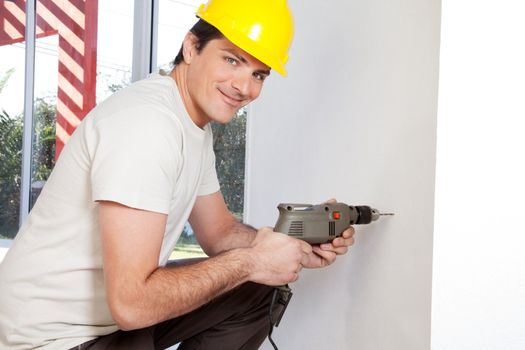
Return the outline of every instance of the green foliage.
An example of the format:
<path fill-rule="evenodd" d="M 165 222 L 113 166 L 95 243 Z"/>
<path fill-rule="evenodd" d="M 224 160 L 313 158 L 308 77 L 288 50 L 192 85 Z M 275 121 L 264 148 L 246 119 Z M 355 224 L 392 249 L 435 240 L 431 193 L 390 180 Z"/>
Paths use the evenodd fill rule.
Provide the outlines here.
<path fill-rule="evenodd" d="M 187 223 L 186 223 L 177 243 L 180 244 L 187 244 L 191 245 L 193 244 L 197 244 L 197 242 L 192 230 L 189 224 Z"/>
<path fill-rule="evenodd" d="M 244 181 L 245 159 L 246 127 L 246 122 L 247 114 L 246 109 L 241 109 L 229 124 L 224 124 L 212 123 L 212 127 L 214 135 L 214 148 L 216 156 L 216 167 L 221 188 L 223 194 L 230 211 L 236 215 L 238 219 L 242 219 L 242 215 L 244 204 Z"/>
<path fill-rule="evenodd" d="M 21 181 L 22 148 L 23 130 L 23 115 L 11 116 L 3 109 L 0 115 L 0 234 L 3 238 L 13 238 L 18 230 Z M 32 148 L 32 182 L 47 180 L 54 165 L 55 157 L 55 135 L 56 103 L 54 98 L 38 98 L 35 102 Z M 7 84 L 9 78 L 15 70 L 11 69 L 0 79 L 0 93 Z M 39 192 L 33 191 L 31 201 L 33 205 Z"/>
<path fill-rule="evenodd" d="M 32 182 L 37 181 L 45 181 L 49 176 L 55 164 L 56 134 L 56 103 L 54 98 L 38 98 L 35 103 L 33 134 L 32 169 Z"/>
<path fill-rule="evenodd" d="M 11 117 L 3 109 L 0 113 L 0 211 L 0 235 L 11 238 L 15 235 L 18 228 L 20 197 L 22 151 L 22 120 L 21 116 Z"/>

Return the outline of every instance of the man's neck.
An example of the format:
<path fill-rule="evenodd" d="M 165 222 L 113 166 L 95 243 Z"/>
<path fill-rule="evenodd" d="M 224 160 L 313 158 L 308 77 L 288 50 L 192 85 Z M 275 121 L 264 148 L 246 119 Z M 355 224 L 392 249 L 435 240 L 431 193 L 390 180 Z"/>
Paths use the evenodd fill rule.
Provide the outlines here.
<path fill-rule="evenodd" d="M 208 121 L 201 117 L 199 112 L 192 99 L 187 86 L 187 68 L 183 61 L 174 67 L 174 68 L 169 75 L 174 79 L 178 88 L 180 96 L 181 96 L 185 107 L 188 114 L 192 120 L 199 128 L 203 129 L 208 122 Z"/>

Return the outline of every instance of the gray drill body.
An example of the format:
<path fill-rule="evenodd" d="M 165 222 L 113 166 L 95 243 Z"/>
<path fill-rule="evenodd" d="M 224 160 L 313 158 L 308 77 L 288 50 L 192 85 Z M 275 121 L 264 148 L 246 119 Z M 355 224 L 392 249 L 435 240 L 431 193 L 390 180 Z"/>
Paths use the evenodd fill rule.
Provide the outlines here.
<path fill-rule="evenodd" d="M 279 213 L 279 217 L 275 226 L 274 231 L 283 233 L 305 241 L 311 244 L 317 244 L 330 242 L 338 236 L 351 225 L 360 224 L 367 224 L 378 219 L 381 214 L 377 210 L 367 206 L 350 206 L 344 203 L 322 204 L 318 205 L 304 204 L 281 203 L 278 207 Z"/>

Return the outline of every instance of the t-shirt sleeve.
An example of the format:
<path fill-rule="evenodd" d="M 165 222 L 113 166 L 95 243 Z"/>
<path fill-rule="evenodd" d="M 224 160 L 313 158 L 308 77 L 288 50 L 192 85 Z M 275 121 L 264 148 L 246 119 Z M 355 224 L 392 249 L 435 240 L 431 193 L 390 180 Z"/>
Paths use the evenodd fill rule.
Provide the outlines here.
<path fill-rule="evenodd" d="M 202 178 L 197 195 L 200 196 L 211 194 L 216 192 L 220 190 L 220 186 L 217 175 L 216 169 L 215 158 L 215 154 L 213 148 L 212 136 L 210 134 L 210 140 L 206 147 L 206 154 L 205 161 L 203 165 L 203 174 Z"/>
<path fill-rule="evenodd" d="M 94 140 L 93 144 L 91 178 L 92 186 L 92 196 L 94 201 L 113 201 L 134 208 L 168 214 L 170 206 L 170 201 L 182 162 L 181 151 L 180 130 L 175 122 L 165 116 L 153 114 L 151 110 L 147 111 L 134 110 L 127 113 L 123 112 L 101 120 L 92 129 Z"/>

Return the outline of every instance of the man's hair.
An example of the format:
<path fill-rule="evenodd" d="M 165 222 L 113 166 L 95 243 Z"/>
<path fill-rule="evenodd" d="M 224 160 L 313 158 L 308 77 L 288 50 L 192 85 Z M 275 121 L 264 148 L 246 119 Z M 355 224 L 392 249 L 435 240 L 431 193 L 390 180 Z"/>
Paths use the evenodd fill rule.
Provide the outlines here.
<path fill-rule="evenodd" d="M 196 44 L 197 53 L 200 53 L 208 43 L 212 40 L 222 38 L 224 37 L 222 33 L 216 28 L 200 18 L 197 23 L 189 31 L 196 36 L 197 40 L 197 46 Z M 174 66 L 183 61 L 183 49 L 182 45 L 179 51 L 173 62 Z"/>

